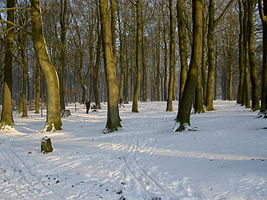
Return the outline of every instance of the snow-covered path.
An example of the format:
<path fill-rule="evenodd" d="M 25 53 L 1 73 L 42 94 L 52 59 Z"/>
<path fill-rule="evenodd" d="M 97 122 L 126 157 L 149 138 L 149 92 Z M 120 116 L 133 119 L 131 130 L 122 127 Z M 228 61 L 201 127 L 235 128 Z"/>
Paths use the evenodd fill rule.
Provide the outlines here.
<path fill-rule="evenodd" d="M 127 104 L 120 109 L 123 129 L 111 134 L 102 134 L 106 119 L 106 108 L 104 104 L 102 110 L 86 115 L 82 104 L 78 111 L 74 111 L 74 106 L 70 106 L 73 116 L 63 119 L 64 131 L 57 133 L 49 134 L 55 150 L 50 154 L 40 154 L 40 143 L 45 134 L 40 131 L 44 124 L 45 117 L 31 115 L 27 120 L 15 115 L 16 131 L 0 131 L 0 199 L 50 199 L 81 199 L 92 200 L 99 199 L 116 200 L 120 199 L 135 200 L 179 200 L 226 200 L 267 200 L 267 140 L 266 119 L 256 119 L 257 112 L 250 112 L 233 102 L 215 101 L 216 111 L 192 116 L 192 125 L 197 127 L 198 131 L 193 132 L 173 133 L 174 121 L 177 112 L 165 112 L 165 102 L 158 102 L 140 103 L 139 113 L 131 113 L 131 104 Z M 177 101 L 173 107 L 177 108 Z"/>

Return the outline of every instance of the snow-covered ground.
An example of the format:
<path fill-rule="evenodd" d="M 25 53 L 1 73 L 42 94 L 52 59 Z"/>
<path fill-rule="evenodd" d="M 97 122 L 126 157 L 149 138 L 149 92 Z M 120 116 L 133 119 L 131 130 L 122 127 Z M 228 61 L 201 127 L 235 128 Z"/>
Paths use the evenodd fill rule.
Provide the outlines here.
<path fill-rule="evenodd" d="M 215 111 L 192 116 L 191 121 L 192 125 L 197 127 L 198 131 L 178 133 L 172 133 L 177 112 L 177 102 L 174 103 L 175 112 L 165 112 L 166 102 L 155 102 L 139 103 L 139 113 L 131 113 L 131 104 L 127 104 L 120 109 L 123 129 L 107 135 L 102 133 L 106 122 L 106 106 L 102 104 L 102 110 L 85 114 L 85 107 L 81 104 L 75 112 L 73 106 L 69 106 L 73 116 L 63 119 L 64 131 L 49 134 L 41 132 L 45 122 L 45 118 L 31 113 L 29 118 L 23 119 L 14 113 L 16 131 L 0 131 L 0 200 L 22 199 L 37 200 L 77 199 L 94 200 L 100 199 L 113 200 L 153 200 L 226 200 L 267 200 L 267 130 L 263 128 L 267 126 L 266 119 L 256 119 L 257 112 L 251 112 L 233 102 L 215 101 Z M 45 136 L 49 136 L 52 140 L 54 152 L 41 155 L 40 148 L 41 139 Z"/>

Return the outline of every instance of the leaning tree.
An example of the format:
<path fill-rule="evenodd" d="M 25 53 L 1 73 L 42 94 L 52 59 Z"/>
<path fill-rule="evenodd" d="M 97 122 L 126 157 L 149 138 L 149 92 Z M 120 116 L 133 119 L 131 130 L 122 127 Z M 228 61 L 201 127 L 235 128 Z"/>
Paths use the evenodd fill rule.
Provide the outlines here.
<path fill-rule="evenodd" d="M 31 11 L 32 19 L 33 33 L 34 47 L 37 59 L 43 71 L 46 80 L 47 90 L 47 115 L 46 122 L 45 131 L 53 131 L 62 129 L 62 125 L 60 113 L 61 106 L 60 105 L 59 79 L 55 68 L 51 62 L 46 49 L 46 43 L 43 34 L 41 9 L 39 0 L 31 0 Z"/>

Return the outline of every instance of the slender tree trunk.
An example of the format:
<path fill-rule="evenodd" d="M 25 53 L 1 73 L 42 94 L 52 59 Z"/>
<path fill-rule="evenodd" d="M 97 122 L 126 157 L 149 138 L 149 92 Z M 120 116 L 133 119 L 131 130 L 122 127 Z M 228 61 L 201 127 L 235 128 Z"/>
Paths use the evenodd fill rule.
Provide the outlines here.
<path fill-rule="evenodd" d="M 111 21 L 109 14 L 108 1 L 104 0 L 100 0 L 100 13 L 102 32 L 103 44 L 104 56 L 105 70 L 107 86 L 107 95 L 108 105 L 107 122 L 105 131 L 106 133 L 116 131 L 120 126 L 121 128 L 120 119 L 118 105 L 119 90 L 116 75 L 116 67 L 115 56 L 113 52 L 112 38 Z"/>
<path fill-rule="evenodd" d="M 145 102 L 147 101 L 147 71 L 146 60 L 145 56 L 144 39 L 144 26 L 142 22 L 142 73 L 143 71 L 142 76 L 142 101 Z"/>
<path fill-rule="evenodd" d="M 125 47 L 126 43 L 124 31 L 125 30 L 125 26 L 123 26 L 123 31 L 122 29 L 121 18 L 120 14 L 121 14 L 119 9 L 118 14 L 118 18 L 119 36 L 119 40 L 120 44 L 119 51 L 119 58 L 120 72 L 120 76 L 119 93 L 119 100 L 122 101 L 124 96 L 124 91 L 125 73 Z"/>
<path fill-rule="evenodd" d="M 93 84 L 94 98 L 96 106 L 97 109 L 101 109 L 99 93 L 99 86 L 98 88 L 99 83 L 100 65 L 101 47 L 102 44 L 101 31 L 99 27 L 99 25 L 97 25 L 98 37 L 97 47 L 96 54 L 96 59 L 94 67 L 93 76 Z"/>
<path fill-rule="evenodd" d="M 181 67 L 180 80 L 179 97 L 179 101 L 181 100 L 185 84 L 187 75 L 187 71 L 188 67 L 187 62 L 187 50 L 186 33 L 186 29 L 184 11 L 184 5 L 185 1 L 183 0 L 177 0 L 177 21 L 178 25 L 179 43 L 179 47 L 180 57 Z"/>
<path fill-rule="evenodd" d="M 227 47 L 227 100 L 231 100 L 230 101 L 233 99 L 232 94 L 232 56 L 231 51 L 233 50 L 229 48 L 231 47 Z M 229 42 L 228 45 L 230 45 Z"/>
<path fill-rule="evenodd" d="M 5 50 L 5 58 L 3 88 L 3 95 L 2 112 L 1 119 L 0 128 L 4 129 L 8 127 L 13 127 L 12 106 L 12 74 L 13 54 L 14 34 L 14 29 L 11 29 L 13 25 L 7 24 L 6 32 L 6 36 L 5 41 L 6 39 Z M 14 23 L 14 11 L 10 9 L 7 13 L 7 20 L 13 23 Z M 7 8 L 10 8 L 15 7 L 15 1 L 13 0 L 7 0 L 6 2 Z"/>
<path fill-rule="evenodd" d="M 244 68 L 245 66 L 244 73 L 244 85 L 243 90 L 244 96 L 243 94 L 244 99 L 244 103 L 246 108 L 250 108 L 250 85 L 249 76 L 250 72 L 249 67 L 250 69 L 249 56 L 249 49 L 248 32 L 249 29 L 248 24 L 248 0 L 245 0 L 244 3 L 244 23 L 244 49 L 245 63 Z"/>
<path fill-rule="evenodd" d="M 60 90 L 60 100 L 61 110 L 64 110 L 65 108 L 65 93 L 64 95 L 65 87 L 65 69 L 66 61 L 65 63 L 66 39 L 66 34 L 67 28 L 66 24 L 67 6 L 67 1 L 69 0 L 61 0 L 60 3 L 60 25 L 61 29 L 60 36 L 60 55 L 59 62 L 60 60 L 59 68 L 59 72 Z"/>
<path fill-rule="evenodd" d="M 38 114 L 39 114 L 40 110 L 41 98 L 40 100 L 41 94 L 41 77 L 40 66 L 37 60 L 36 59 L 37 63 L 36 61 L 35 72 L 35 112 L 33 113 Z"/>
<path fill-rule="evenodd" d="M 168 95 L 167 106 L 166 111 L 173 111 L 172 100 L 173 102 L 174 94 L 174 88 L 175 70 L 175 28 L 174 15 L 173 0 L 169 0 L 170 19 L 170 63 L 169 78 Z"/>
<path fill-rule="evenodd" d="M 83 75 L 83 55 L 81 44 L 79 46 L 78 52 L 79 50 L 79 82 L 81 86 L 82 90 L 82 98 L 80 103 L 85 103 L 88 97 L 87 92 L 87 88 L 84 76 Z"/>
<path fill-rule="evenodd" d="M 259 86 L 257 74 L 258 70 L 255 59 L 255 51 L 254 42 L 255 38 L 254 33 L 254 18 L 253 16 L 254 12 L 254 8 L 256 4 L 256 0 L 250 0 L 248 3 L 248 39 L 249 53 L 250 73 L 251 77 L 252 95 L 252 106 L 251 108 L 253 111 L 260 110 L 259 95 Z"/>
<path fill-rule="evenodd" d="M 41 67 L 44 72 L 47 88 L 47 114 L 45 131 L 49 131 L 60 130 L 62 129 L 62 124 L 60 114 L 60 103 L 59 82 L 57 73 L 49 58 L 46 48 L 46 44 L 43 36 L 42 23 L 42 18 L 41 13 L 40 4 L 39 0 L 31 0 L 31 10 L 33 30 L 34 46 L 37 58 Z"/>
<path fill-rule="evenodd" d="M 202 62 L 201 69 L 202 81 L 203 97 L 203 103 L 204 105 L 206 101 L 207 85 L 207 53 L 207 49 L 206 45 L 207 37 L 207 33 L 206 29 L 207 25 L 207 17 L 205 17 L 204 11 L 203 13 L 203 36 L 202 53 Z"/>
<path fill-rule="evenodd" d="M 26 54 L 27 42 L 26 40 L 27 38 L 25 34 L 26 33 L 21 32 L 20 34 L 19 32 L 19 42 L 21 58 L 22 76 L 22 92 L 20 102 L 21 100 L 22 106 L 22 117 L 28 117 L 27 110 L 27 99 L 26 95 L 27 91 L 27 78 L 28 74 L 27 69 L 27 58 Z"/>
<path fill-rule="evenodd" d="M 214 61 L 215 63 L 214 54 L 214 36 L 215 20 L 214 16 L 215 12 L 214 4 L 214 0 L 210 0 L 209 3 L 209 15 L 208 34 L 208 66 L 209 64 L 208 71 L 207 90 L 206 99 L 206 103 L 205 103 L 207 112 L 208 111 L 210 111 L 214 110 L 213 104 L 214 92 L 214 86 L 215 70 L 215 66 Z"/>
<path fill-rule="evenodd" d="M 243 45 L 244 41 L 244 32 L 243 19 L 244 17 L 242 9 L 242 4 L 241 0 L 239 0 L 239 25 L 240 29 L 239 38 L 239 81 L 238 90 L 237 103 L 244 105 L 243 99 L 244 75 L 244 49 Z"/>
<path fill-rule="evenodd" d="M 141 29 L 142 23 L 142 14 L 141 16 L 142 8 L 142 4 L 141 0 L 137 0 L 136 6 L 136 12 L 137 10 L 136 17 L 137 28 L 136 31 L 136 80 L 135 87 L 134 91 L 133 98 L 132 112 L 138 112 L 138 100 L 140 92 L 141 77 L 142 61 L 142 48 L 141 50 L 142 44 L 142 27 Z"/>
<path fill-rule="evenodd" d="M 214 97 L 213 97 L 215 101 L 217 97 L 217 87 L 218 73 L 218 69 L 217 71 L 218 67 L 218 49 L 216 44 L 215 62 L 215 69 L 214 84 Z"/>
<path fill-rule="evenodd" d="M 155 84 L 156 88 L 156 99 L 154 100 L 159 101 L 160 101 L 160 87 L 161 83 L 160 76 L 161 78 L 160 74 L 160 70 L 161 58 L 160 46 L 161 46 L 160 42 L 161 43 L 160 39 L 161 37 L 161 33 L 160 35 L 161 30 L 160 23 L 158 23 L 158 34 L 156 48 L 156 61 L 157 59 L 156 68 L 156 86 Z"/>
<path fill-rule="evenodd" d="M 200 68 L 202 56 L 202 51 L 203 29 L 202 31 L 203 25 L 203 0 L 192 0 L 192 7 L 193 29 L 193 41 L 191 58 L 189 70 L 183 94 L 178 112 L 178 114 L 176 120 L 179 124 L 179 126 L 176 131 L 181 131 L 185 130 L 186 126 L 190 125 L 190 115 L 192 106 L 194 99 L 193 95 L 192 95 L 195 91 L 197 80 L 197 75 L 198 71 Z"/>
<path fill-rule="evenodd" d="M 168 97 L 168 48 L 166 36 L 165 37 L 166 32 L 164 32 L 164 101 L 167 101 Z"/>

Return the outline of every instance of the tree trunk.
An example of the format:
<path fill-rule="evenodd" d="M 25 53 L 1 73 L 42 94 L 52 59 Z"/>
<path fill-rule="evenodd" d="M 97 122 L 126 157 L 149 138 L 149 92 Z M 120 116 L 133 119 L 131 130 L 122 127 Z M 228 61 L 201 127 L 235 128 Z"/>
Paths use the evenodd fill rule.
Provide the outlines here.
<path fill-rule="evenodd" d="M 62 130 L 62 126 L 60 114 L 60 103 L 59 82 L 57 73 L 49 58 L 46 48 L 46 44 L 43 36 L 42 23 L 42 19 L 39 0 L 31 0 L 31 12 L 32 18 L 33 32 L 34 46 L 37 58 L 41 67 L 44 72 L 47 88 L 47 114 L 45 130 L 46 131 Z"/>
<path fill-rule="evenodd" d="M 21 58 L 22 76 L 22 92 L 20 102 L 21 100 L 22 106 L 22 117 L 28 117 L 27 110 L 27 99 L 26 95 L 27 91 L 27 78 L 28 74 L 27 69 L 27 59 L 26 52 L 27 42 L 26 40 L 27 38 L 24 32 L 20 32 L 22 33 L 19 33 L 19 39 L 18 37 L 19 42 Z"/>
<path fill-rule="evenodd" d="M 204 105 L 206 101 L 207 85 L 207 54 L 206 50 L 207 50 L 206 46 L 207 36 L 206 32 L 207 22 L 204 12 L 203 13 L 203 36 L 202 53 L 202 63 L 201 67 L 202 79 L 203 98 L 203 103 Z"/>
<path fill-rule="evenodd" d="M 160 45 L 161 41 L 160 40 L 161 36 L 160 31 L 161 33 L 161 26 L 160 28 L 161 24 L 159 22 L 158 25 L 158 34 L 156 48 L 156 61 L 157 59 L 156 68 L 156 86 L 155 84 L 156 88 L 156 99 L 154 100 L 158 101 L 162 100 L 160 98 L 160 84 L 161 86 L 160 81 L 161 83 L 160 76 L 161 78 L 160 73 L 161 56 L 160 48 L 161 44 Z"/>
<path fill-rule="evenodd" d="M 243 45 L 244 41 L 244 30 L 243 19 L 244 17 L 242 9 L 242 4 L 241 0 L 239 0 L 239 24 L 240 28 L 239 39 L 239 81 L 238 90 L 237 103 L 244 105 L 243 99 L 244 75 L 244 49 Z"/>
<path fill-rule="evenodd" d="M 3 94 L 2 111 L 0 129 L 4 129 L 8 127 L 13 127 L 12 106 L 12 74 L 13 54 L 14 34 L 14 29 L 9 29 L 13 26 L 9 24 L 7 24 L 6 40 L 5 49 L 5 60 L 4 71 L 3 90 Z M 7 20 L 13 23 L 14 23 L 14 10 L 9 10 L 7 13 Z M 13 0 L 7 0 L 6 2 L 7 8 L 10 8 L 15 7 L 15 1 Z"/>
<path fill-rule="evenodd" d="M 122 101 L 124 96 L 124 91 L 125 73 L 125 50 L 126 42 L 124 30 L 125 30 L 125 26 L 123 26 L 123 31 L 122 29 L 121 18 L 120 14 L 121 14 L 119 9 L 118 15 L 118 19 L 119 35 L 119 40 L 120 44 L 119 51 L 119 58 L 120 72 L 120 76 L 119 93 L 119 100 Z"/>
<path fill-rule="evenodd" d="M 181 64 L 180 80 L 179 97 L 179 101 L 181 100 L 185 84 L 186 80 L 188 66 L 187 63 L 187 50 L 186 33 L 186 29 L 184 11 L 184 0 L 177 0 L 177 19 L 178 25 L 179 43 L 180 60 Z"/>
<path fill-rule="evenodd" d="M 112 39 L 112 44 L 114 57 L 116 58 L 116 18 L 117 4 L 117 0 L 110 0 L 110 4 L 111 16 L 111 23 Z M 115 61 L 116 63 L 116 60 Z"/>
<path fill-rule="evenodd" d="M 253 16 L 254 12 L 254 8 L 256 4 L 256 0 L 250 0 L 248 3 L 248 39 L 249 53 L 250 73 L 251 77 L 252 95 L 252 106 L 251 108 L 253 111 L 260 110 L 259 95 L 259 87 L 258 80 L 257 76 L 258 68 L 256 64 L 255 57 L 255 51 L 254 42 L 255 38 L 254 33 L 254 18 Z"/>
<path fill-rule="evenodd" d="M 147 101 L 147 72 L 146 61 L 145 56 L 144 39 L 144 26 L 142 23 L 142 73 L 143 71 L 142 76 L 142 101 L 145 102 Z"/>
<path fill-rule="evenodd" d="M 65 87 L 65 67 L 66 63 L 65 60 L 66 42 L 66 34 L 67 28 L 66 23 L 67 5 L 67 1 L 69 0 L 61 0 L 60 3 L 60 25 L 61 29 L 60 40 L 60 51 L 59 64 L 59 72 L 60 90 L 60 100 L 61 110 L 64 110 L 65 108 L 65 93 L 64 95 Z"/>
<path fill-rule="evenodd" d="M 262 73 L 262 82 L 261 99 L 261 109 L 260 111 L 266 115 L 267 111 L 267 0 L 263 0 L 264 4 L 262 7 L 262 0 L 258 0 L 259 9 L 262 23 L 263 27 L 263 34 L 262 38 L 263 48 L 263 54 Z"/>
<path fill-rule="evenodd" d="M 165 37 L 166 32 L 164 32 L 164 101 L 167 101 L 168 97 L 168 48 L 166 36 Z"/>
<path fill-rule="evenodd" d="M 214 92 L 214 86 L 215 70 L 215 66 L 214 61 L 215 63 L 214 56 L 214 36 L 215 20 L 214 16 L 215 12 L 214 4 L 214 0 L 210 0 L 209 3 L 209 15 L 208 34 L 208 73 L 207 86 L 206 103 L 205 103 L 207 112 L 208 111 L 210 111 L 214 110 L 213 104 Z"/>
<path fill-rule="evenodd" d="M 40 100 L 41 96 L 41 77 L 40 66 L 37 60 L 36 59 L 37 63 L 36 61 L 35 72 L 35 112 L 33 113 L 38 114 L 39 114 L 40 110 L 41 98 Z"/>
<path fill-rule="evenodd" d="M 94 69 L 92 73 L 93 73 L 93 87 L 94 99 L 96 107 L 96 109 L 101 109 L 100 101 L 99 88 L 99 82 L 100 66 L 101 48 L 102 42 L 101 31 L 99 25 L 100 20 L 99 22 L 98 20 L 97 27 L 98 37 L 96 53 L 96 60 L 94 65 Z"/>
<path fill-rule="evenodd" d="M 100 13 L 102 32 L 103 45 L 104 55 L 105 70 L 107 86 L 107 97 L 108 103 L 107 122 L 106 126 L 105 133 L 116 131 L 120 126 L 121 128 L 120 119 L 118 106 L 119 90 L 116 75 L 116 67 L 114 54 L 113 52 L 112 37 L 111 22 L 109 14 L 108 1 L 104 0 L 100 0 Z"/>
<path fill-rule="evenodd" d="M 232 96 L 232 61 L 231 48 L 230 50 L 228 46 L 227 48 L 227 100 L 230 100 L 231 101 L 233 97 Z M 230 45 L 229 43 L 228 45 Z"/>
<path fill-rule="evenodd" d="M 174 94 L 174 88 L 175 70 L 175 27 L 173 1 L 174 0 L 169 0 L 170 19 L 170 61 L 169 80 L 168 91 L 168 95 L 167 106 L 166 111 L 170 111 L 169 112 L 173 111 L 172 100 L 173 102 Z"/>
<path fill-rule="evenodd" d="M 200 68 L 198 68 L 197 81 L 195 95 L 194 114 L 195 113 L 202 113 L 204 112 L 203 101 L 203 93 L 202 88 L 201 77 Z"/>
<path fill-rule="evenodd" d="M 137 0 L 136 7 L 136 21 L 137 25 L 136 32 L 136 78 L 135 87 L 134 91 L 133 98 L 132 112 L 138 112 L 138 100 L 140 92 L 141 78 L 142 60 L 142 48 L 141 50 L 142 44 L 142 27 L 141 29 L 142 23 L 142 4 L 141 0 Z"/>
<path fill-rule="evenodd" d="M 244 54 L 245 58 L 244 73 L 244 85 L 243 90 L 244 96 L 243 94 L 244 99 L 244 103 L 246 108 L 250 108 L 250 85 L 249 76 L 250 72 L 249 67 L 250 69 L 249 56 L 249 49 L 248 32 L 249 29 L 248 24 L 248 0 L 245 0 L 244 7 L 244 28 Z"/>
<path fill-rule="evenodd" d="M 186 126 L 190 125 L 190 114 L 192 106 L 194 99 L 192 94 L 195 92 L 196 85 L 197 81 L 197 77 L 198 71 L 200 68 L 202 56 L 202 48 L 203 32 L 202 27 L 203 29 L 203 0 L 192 0 L 192 7 L 193 29 L 193 41 L 191 58 L 189 70 L 183 94 L 178 112 L 178 114 L 176 120 L 179 124 L 179 126 L 176 131 L 181 131 L 185 130 Z"/>

